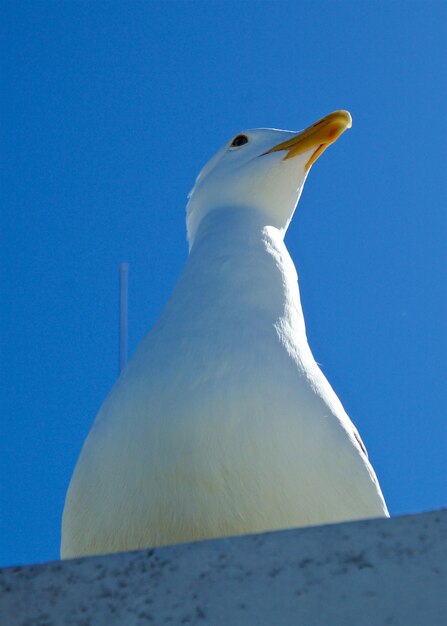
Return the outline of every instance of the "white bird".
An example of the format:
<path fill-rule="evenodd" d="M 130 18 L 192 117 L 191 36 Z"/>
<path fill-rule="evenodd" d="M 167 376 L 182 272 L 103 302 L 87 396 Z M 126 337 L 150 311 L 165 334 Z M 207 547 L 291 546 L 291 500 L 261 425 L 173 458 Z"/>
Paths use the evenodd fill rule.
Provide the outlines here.
<path fill-rule="evenodd" d="M 187 228 L 190 251 L 188 262 L 159 320 L 137 349 L 105 401 L 84 444 L 67 493 L 63 516 L 61 551 L 62 558 L 98 553 L 113 552 L 210 538 L 389 515 L 381 491 L 359 435 L 313 357 L 307 341 L 295 267 L 283 241 L 310 168 L 323 151 L 352 124 L 347 111 L 336 111 L 299 133 L 274 129 L 259 129 L 243 132 L 224 145 L 202 170 L 188 199 Z"/>

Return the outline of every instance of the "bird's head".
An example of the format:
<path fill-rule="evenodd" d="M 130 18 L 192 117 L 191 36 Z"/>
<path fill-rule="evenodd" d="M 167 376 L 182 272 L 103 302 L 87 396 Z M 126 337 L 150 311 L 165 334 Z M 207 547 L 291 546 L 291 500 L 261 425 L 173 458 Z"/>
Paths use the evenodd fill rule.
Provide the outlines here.
<path fill-rule="evenodd" d="M 230 139 L 205 166 L 200 173 L 190 194 L 187 209 L 187 227 L 189 244 L 191 249 L 200 223 L 207 214 L 213 210 L 231 208 L 242 209 L 246 207 L 258 210 L 264 215 L 268 224 L 277 228 L 284 233 L 293 215 L 310 168 L 326 148 L 338 138 L 351 124 L 351 116 L 347 111 L 339 110 L 328 115 L 304 130 L 299 132 L 270 129 L 256 129 L 242 132 Z"/>

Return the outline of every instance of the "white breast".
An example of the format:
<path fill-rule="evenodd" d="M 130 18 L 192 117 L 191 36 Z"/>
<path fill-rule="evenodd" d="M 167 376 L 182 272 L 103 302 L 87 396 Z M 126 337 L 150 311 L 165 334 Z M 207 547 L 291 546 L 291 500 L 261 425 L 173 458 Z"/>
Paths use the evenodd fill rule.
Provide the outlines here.
<path fill-rule="evenodd" d="M 61 552 L 64 557 L 145 547 L 220 536 L 386 515 L 387 511 L 374 472 L 358 444 L 352 424 L 312 356 L 307 343 L 294 266 L 276 229 L 262 228 L 250 212 L 215 212 L 204 221 L 184 272 L 158 323 L 143 341 L 101 409 L 80 456 L 66 499 Z M 241 227 L 240 219 L 250 222 L 250 228 Z"/>

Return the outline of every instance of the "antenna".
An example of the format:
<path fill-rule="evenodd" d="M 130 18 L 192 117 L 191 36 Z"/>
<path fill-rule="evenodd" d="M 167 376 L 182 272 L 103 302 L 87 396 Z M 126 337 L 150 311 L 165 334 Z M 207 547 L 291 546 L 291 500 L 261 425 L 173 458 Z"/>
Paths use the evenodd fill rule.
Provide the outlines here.
<path fill-rule="evenodd" d="M 121 263 L 119 270 L 119 372 L 121 372 L 126 365 L 128 352 L 128 275 L 129 263 Z"/>

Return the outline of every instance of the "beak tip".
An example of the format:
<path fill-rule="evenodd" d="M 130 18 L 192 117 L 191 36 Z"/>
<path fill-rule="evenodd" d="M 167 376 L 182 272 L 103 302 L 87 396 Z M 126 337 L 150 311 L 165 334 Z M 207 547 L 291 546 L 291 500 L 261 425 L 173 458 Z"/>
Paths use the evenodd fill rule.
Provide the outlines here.
<path fill-rule="evenodd" d="M 344 120 L 345 124 L 345 128 L 348 129 L 352 127 L 352 117 L 349 111 L 345 110 L 340 110 L 335 113 L 336 114 L 337 114 Z"/>

